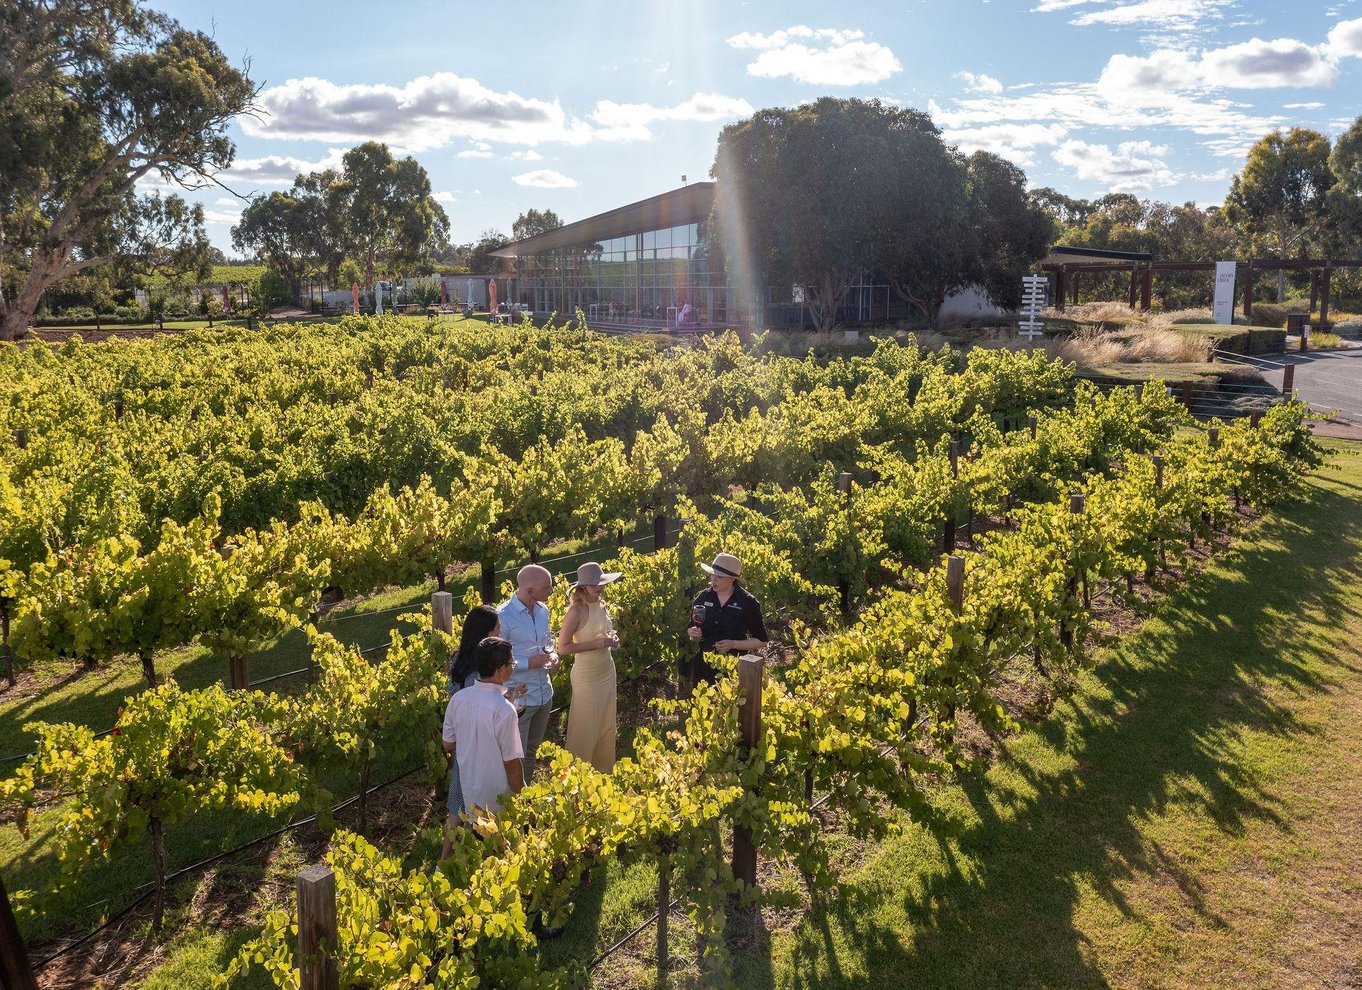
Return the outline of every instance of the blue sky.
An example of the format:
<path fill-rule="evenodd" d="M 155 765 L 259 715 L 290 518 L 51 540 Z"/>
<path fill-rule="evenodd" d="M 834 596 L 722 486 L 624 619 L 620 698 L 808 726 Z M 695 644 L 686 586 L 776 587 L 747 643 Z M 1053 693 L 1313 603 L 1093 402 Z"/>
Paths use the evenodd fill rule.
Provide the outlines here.
<path fill-rule="evenodd" d="M 1309 126 L 1334 136 L 1362 112 L 1362 3 L 1357 0 L 901 0 L 890 3 L 718 2 L 711 0 L 558 3 L 535 0 L 488 6 L 427 0 L 379 5 L 343 0 L 323 4 L 265 0 L 151 0 L 186 26 L 210 32 L 233 61 L 249 58 L 252 78 L 261 86 L 262 115 L 234 125 L 238 163 L 219 180 L 242 195 L 285 188 L 296 173 L 334 163 L 345 148 L 375 138 L 421 160 L 450 219 L 454 241 L 472 241 L 487 227 L 506 231 L 525 208 L 552 208 L 568 222 L 707 177 L 720 128 L 763 107 L 795 105 L 826 94 L 871 98 L 928 111 L 953 145 L 995 151 L 1024 166 L 1031 182 L 1085 198 L 1115 190 L 1177 202 L 1220 203 L 1250 144 L 1273 127 Z M 207 206 L 212 241 L 227 250 L 240 201 L 215 190 L 191 194 Z"/>

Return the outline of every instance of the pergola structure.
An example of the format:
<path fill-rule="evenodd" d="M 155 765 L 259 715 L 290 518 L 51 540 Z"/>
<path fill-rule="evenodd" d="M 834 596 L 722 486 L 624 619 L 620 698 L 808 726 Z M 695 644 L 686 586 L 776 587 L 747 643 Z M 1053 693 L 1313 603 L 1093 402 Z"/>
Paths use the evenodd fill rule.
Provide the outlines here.
<path fill-rule="evenodd" d="M 1054 308 L 1063 312 L 1066 303 L 1078 304 L 1081 277 L 1086 273 L 1097 274 L 1129 273 L 1129 305 L 1147 312 L 1151 307 L 1154 276 L 1161 273 L 1206 271 L 1214 273 L 1216 262 L 1191 262 L 1157 261 L 1149 254 L 1060 246 L 1055 246 L 1040 267 L 1054 278 Z M 1242 286 L 1243 313 L 1246 318 L 1252 318 L 1252 298 L 1255 274 L 1264 272 L 1309 270 L 1311 274 L 1310 310 L 1319 309 L 1319 323 L 1328 321 L 1332 270 L 1344 268 L 1362 268 L 1362 259 L 1298 259 L 1258 258 L 1236 262 L 1236 286 Z"/>
<path fill-rule="evenodd" d="M 1099 248 L 1069 248 L 1059 245 L 1052 248 L 1040 268 L 1054 277 L 1054 307 L 1063 313 L 1066 302 L 1077 306 L 1081 278 L 1086 275 L 1130 274 L 1130 309 L 1138 307 L 1148 313 L 1154 293 L 1154 276 L 1163 272 L 1186 271 L 1215 271 L 1215 261 L 1155 261 L 1153 256 L 1130 251 L 1105 251 Z M 1235 283 L 1242 288 L 1245 317 L 1253 318 L 1253 275 L 1265 271 L 1310 271 L 1310 312 L 1320 308 L 1320 324 L 1329 319 L 1329 284 L 1334 268 L 1362 268 L 1362 259 L 1340 259 L 1336 257 L 1256 257 L 1235 263 Z"/>

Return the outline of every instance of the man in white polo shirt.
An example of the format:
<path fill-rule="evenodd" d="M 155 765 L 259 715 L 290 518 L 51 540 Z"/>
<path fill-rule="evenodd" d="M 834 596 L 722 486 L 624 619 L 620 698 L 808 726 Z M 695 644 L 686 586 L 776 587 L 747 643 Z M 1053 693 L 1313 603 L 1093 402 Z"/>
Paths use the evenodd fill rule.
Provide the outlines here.
<path fill-rule="evenodd" d="M 452 696 L 446 711 L 442 735 L 445 750 L 454 754 L 457 761 L 464 799 L 464 810 L 471 819 L 497 813 L 503 794 L 519 792 L 523 786 L 523 751 L 515 706 L 505 698 L 505 686 L 515 668 L 511 644 L 503 639 L 491 637 L 480 641 L 475 654 L 475 667 L 480 679 Z"/>

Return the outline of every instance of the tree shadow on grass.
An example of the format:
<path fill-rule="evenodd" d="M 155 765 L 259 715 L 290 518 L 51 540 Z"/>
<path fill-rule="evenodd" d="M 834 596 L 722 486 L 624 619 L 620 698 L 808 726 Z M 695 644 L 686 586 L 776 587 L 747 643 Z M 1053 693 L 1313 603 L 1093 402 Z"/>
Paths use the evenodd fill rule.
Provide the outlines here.
<path fill-rule="evenodd" d="M 1075 915 L 1081 900 L 1094 892 L 1136 927 L 1146 922 L 1121 895 L 1121 881 L 1151 875 L 1170 878 L 1187 906 L 1214 927 L 1225 924 L 1207 905 L 1202 886 L 1146 830 L 1146 822 L 1173 807 L 1207 819 L 1222 835 L 1241 835 L 1255 821 L 1290 831 L 1289 811 L 1264 786 L 1261 769 L 1240 757 L 1249 737 L 1308 738 L 1320 730 L 1285 707 L 1291 698 L 1328 692 L 1360 667 L 1349 658 L 1339 615 L 1358 614 L 1348 594 L 1362 582 L 1362 516 L 1354 499 L 1317 487 L 1309 500 L 1259 524 L 1253 542 L 1226 555 L 1225 566 L 1191 580 L 1138 633 L 1118 643 L 1088 680 L 1082 693 L 1014 749 L 1043 748 L 1059 754 L 1059 770 L 1022 758 L 983 779 L 965 779 L 959 788 L 975 820 L 936 847 L 945 867 L 923 864 L 916 877 L 873 864 L 857 882 L 843 886 L 795 932 L 784 981 L 795 987 L 1105 987 L 1107 976 L 1091 953 Z M 746 985 L 774 986 L 775 975 Z"/>

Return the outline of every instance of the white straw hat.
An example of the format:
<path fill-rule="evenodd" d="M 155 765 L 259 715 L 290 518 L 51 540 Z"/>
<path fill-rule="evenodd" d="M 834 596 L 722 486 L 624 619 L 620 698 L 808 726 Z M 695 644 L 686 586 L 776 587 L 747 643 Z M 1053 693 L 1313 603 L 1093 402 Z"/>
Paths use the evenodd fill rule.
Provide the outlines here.
<path fill-rule="evenodd" d="M 622 572 L 604 572 L 600 564 L 593 562 L 586 562 L 577 569 L 577 580 L 571 587 L 575 588 L 581 586 L 602 586 L 607 585 L 617 580 L 622 576 Z"/>
<path fill-rule="evenodd" d="M 742 562 L 736 556 L 726 553 L 717 553 L 712 564 L 700 564 L 701 568 L 706 572 L 724 577 L 740 578 L 743 568 Z"/>

